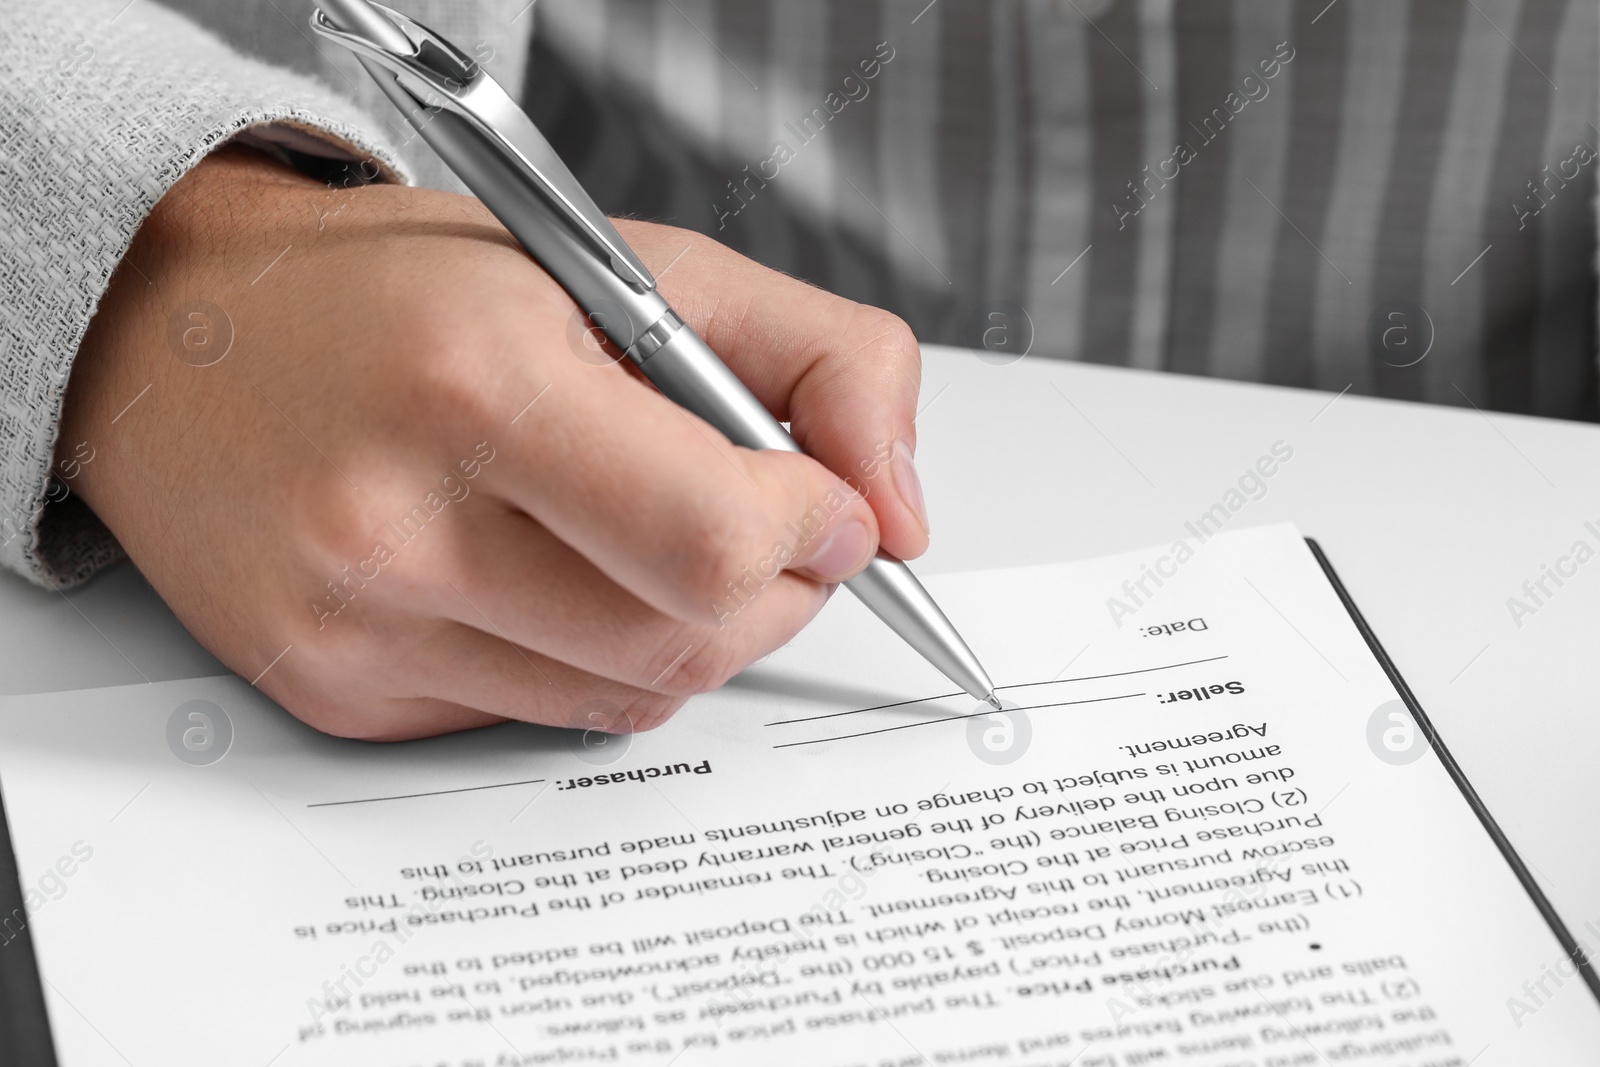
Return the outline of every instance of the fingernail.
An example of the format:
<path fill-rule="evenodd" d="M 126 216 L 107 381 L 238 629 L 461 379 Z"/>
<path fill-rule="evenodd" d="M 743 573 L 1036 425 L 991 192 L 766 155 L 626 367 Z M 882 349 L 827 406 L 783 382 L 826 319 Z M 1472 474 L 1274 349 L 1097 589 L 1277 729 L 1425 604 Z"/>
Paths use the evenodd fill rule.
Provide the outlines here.
<path fill-rule="evenodd" d="M 914 465 L 911 445 L 904 439 L 897 439 L 892 462 L 893 476 L 896 488 L 903 500 L 916 516 L 925 533 L 929 533 L 929 524 L 921 484 Z"/>
<path fill-rule="evenodd" d="M 845 522 L 828 534 L 814 555 L 800 564 L 824 582 L 838 582 L 854 574 L 865 563 L 871 544 L 867 528 L 861 521 L 852 519 Z"/>

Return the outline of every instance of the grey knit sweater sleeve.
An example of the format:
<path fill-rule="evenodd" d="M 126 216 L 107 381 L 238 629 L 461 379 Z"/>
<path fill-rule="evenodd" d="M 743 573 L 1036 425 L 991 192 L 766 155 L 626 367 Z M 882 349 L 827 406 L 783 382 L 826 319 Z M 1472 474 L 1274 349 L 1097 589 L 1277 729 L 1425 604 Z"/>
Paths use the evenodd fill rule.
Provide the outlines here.
<path fill-rule="evenodd" d="M 247 58 L 193 22 L 147 0 L 0 0 L 0 564 L 42 584 L 71 585 L 121 555 L 109 533 L 70 491 L 71 468 L 52 470 L 58 423 L 73 360 L 94 311 L 139 225 L 178 179 L 216 146 L 240 135 L 308 167 L 317 160 L 375 161 L 381 180 L 404 179 L 403 156 L 385 143 L 390 131 L 354 102 L 307 75 Z"/>

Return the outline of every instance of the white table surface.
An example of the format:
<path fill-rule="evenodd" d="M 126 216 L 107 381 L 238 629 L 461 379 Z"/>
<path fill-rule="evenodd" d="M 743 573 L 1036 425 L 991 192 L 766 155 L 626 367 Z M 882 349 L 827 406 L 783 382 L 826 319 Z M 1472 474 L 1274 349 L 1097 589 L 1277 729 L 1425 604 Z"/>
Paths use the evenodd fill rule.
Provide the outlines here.
<path fill-rule="evenodd" d="M 1600 550 L 1585 521 L 1600 523 L 1600 426 L 1032 359 L 1000 367 L 959 351 L 930 349 L 926 353 L 918 454 L 934 531 L 933 549 L 917 567 L 924 574 L 1075 559 L 1173 541 L 1279 439 L 1295 453 L 1229 526 L 1291 520 L 1318 540 L 1466 772 L 1575 934 L 1590 920 L 1600 926 L 1600 616 L 1600 558 L 1587 563 L 1518 628 L 1506 602 L 1581 538 Z M 133 569 L 123 564 L 67 596 L 0 574 L 0 695 L 221 674 L 224 669 L 191 639 Z"/>

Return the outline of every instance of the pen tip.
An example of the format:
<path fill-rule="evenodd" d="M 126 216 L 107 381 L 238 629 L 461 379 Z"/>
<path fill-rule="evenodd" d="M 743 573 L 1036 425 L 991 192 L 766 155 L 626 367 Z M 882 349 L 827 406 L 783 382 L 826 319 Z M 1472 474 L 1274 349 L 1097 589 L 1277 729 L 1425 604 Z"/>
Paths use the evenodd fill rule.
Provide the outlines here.
<path fill-rule="evenodd" d="M 986 703 L 993 707 L 995 711 L 1003 711 L 1004 709 L 1000 701 L 994 693 L 990 692 L 985 699 Z"/>

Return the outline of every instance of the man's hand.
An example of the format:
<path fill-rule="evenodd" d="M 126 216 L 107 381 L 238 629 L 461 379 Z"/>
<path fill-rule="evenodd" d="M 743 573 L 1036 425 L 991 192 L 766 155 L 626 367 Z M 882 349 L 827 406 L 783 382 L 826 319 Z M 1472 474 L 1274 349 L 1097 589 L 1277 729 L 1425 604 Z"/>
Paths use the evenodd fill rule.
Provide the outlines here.
<path fill-rule="evenodd" d="M 342 736 L 398 740 L 514 719 L 619 732 L 646 729 L 788 640 L 822 607 L 832 584 L 858 573 L 879 546 L 907 558 L 926 549 L 927 528 L 911 458 L 920 357 L 908 329 L 894 316 L 829 295 L 754 264 L 703 236 L 659 225 L 618 222 L 670 301 L 815 457 L 741 449 L 665 399 L 597 346 L 571 301 L 474 199 L 392 186 L 331 190 L 244 148 L 217 151 L 167 194 L 142 229 L 98 310 L 73 371 L 58 453 L 89 441 L 96 457 L 72 481 L 187 628 L 222 661 L 313 726 Z"/>

